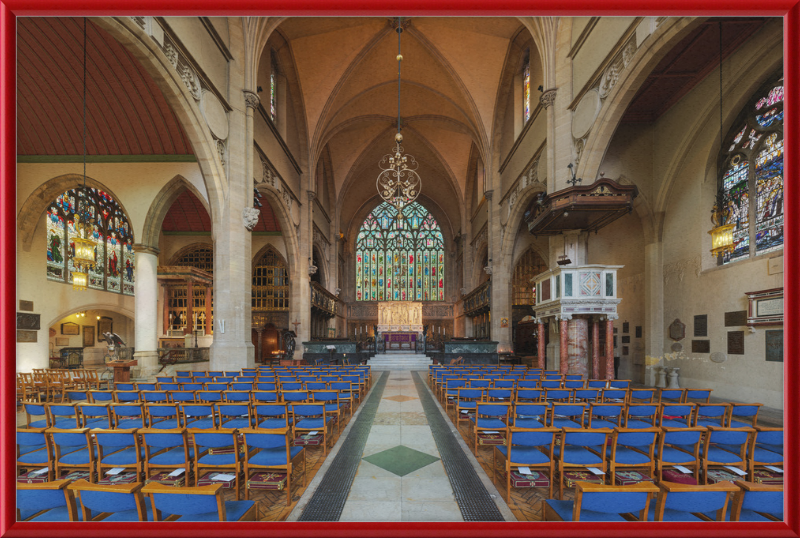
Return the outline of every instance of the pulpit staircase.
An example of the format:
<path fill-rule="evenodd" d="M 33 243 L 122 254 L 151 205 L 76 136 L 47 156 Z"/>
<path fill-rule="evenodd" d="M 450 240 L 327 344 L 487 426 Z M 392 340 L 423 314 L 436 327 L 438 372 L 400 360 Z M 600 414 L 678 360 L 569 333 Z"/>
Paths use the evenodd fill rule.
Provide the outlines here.
<path fill-rule="evenodd" d="M 388 353 L 381 353 L 377 354 L 368 361 L 372 371 L 385 371 L 389 370 L 396 371 L 427 370 L 432 363 L 432 359 L 423 354 L 406 353 L 390 352 Z"/>

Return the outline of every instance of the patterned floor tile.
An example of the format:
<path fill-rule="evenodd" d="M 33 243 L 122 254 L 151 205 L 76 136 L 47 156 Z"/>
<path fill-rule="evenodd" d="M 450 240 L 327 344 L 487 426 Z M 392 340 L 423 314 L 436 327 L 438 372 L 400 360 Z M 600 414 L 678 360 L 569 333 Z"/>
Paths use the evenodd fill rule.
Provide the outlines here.
<path fill-rule="evenodd" d="M 401 477 L 420 469 L 440 459 L 441 458 L 435 457 L 402 445 L 399 445 L 390 449 L 368 456 L 363 459 L 379 467 L 392 472 Z"/>

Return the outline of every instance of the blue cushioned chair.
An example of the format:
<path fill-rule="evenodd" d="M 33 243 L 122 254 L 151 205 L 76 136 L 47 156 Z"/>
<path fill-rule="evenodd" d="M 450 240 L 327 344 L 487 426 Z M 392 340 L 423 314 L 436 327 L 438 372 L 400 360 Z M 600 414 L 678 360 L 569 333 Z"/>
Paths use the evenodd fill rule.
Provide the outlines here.
<path fill-rule="evenodd" d="M 573 389 L 560 389 L 546 388 L 544 391 L 544 399 L 549 402 L 556 402 L 567 403 L 572 399 L 573 395 Z"/>
<path fill-rule="evenodd" d="M 244 439 L 245 449 L 244 473 L 245 483 L 245 499 L 249 498 L 249 484 L 251 473 L 264 472 L 270 472 L 285 473 L 287 482 L 285 487 L 287 507 L 291 504 L 291 489 L 293 477 L 297 465 L 302 462 L 303 487 L 306 485 L 306 463 L 304 447 L 294 445 L 294 435 L 290 428 L 281 431 L 277 430 L 266 432 L 264 430 L 250 429 L 241 430 Z"/>
<path fill-rule="evenodd" d="M 231 474 L 235 476 L 234 489 L 237 502 L 240 498 L 240 473 L 242 469 L 240 458 L 240 447 L 236 430 L 228 428 L 222 428 L 212 431 L 189 429 L 187 430 L 193 441 L 194 451 L 194 486 L 198 487 L 198 482 L 203 474 L 215 471 L 225 474 Z"/>
<path fill-rule="evenodd" d="M 728 421 L 726 425 L 729 427 L 755 427 L 757 424 L 758 413 L 762 404 L 758 403 L 749 404 L 735 403 L 730 403 Z"/>
<path fill-rule="evenodd" d="M 302 390 L 303 386 L 302 382 L 290 381 L 285 382 L 281 382 L 280 385 L 281 391 L 298 391 Z"/>
<path fill-rule="evenodd" d="M 659 406 L 653 403 L 651 404 L 628 404 L 625 408 L 623 423 L 626 428 L 642 429 L 645 428 L 657 427 L 657 423 Z"/>
<path fill-rule="evenodd" d="M 61 478 L 61 473 L 73 470 L 89 472 L 91 482 L 95 482 L 95 452 L 88 428 L 70 429 L 48 428 L 45 432 L 53 449 L 54 470 L 56 479 Z"/>
<path fill-rule="evenodd" d="M 550 426 L 558 428 L 583 428 L 585 423 L 586 403 L 550 403 Z"/>
<path fill-rule="evenodd" d="M 337 381 L 335 382 L 330 382 L 329 389 L 337 391 L 341 409 L 348 412 L 350 417 L 351 418 L 358 401 L 359 394 L 356 385 L 355 389 L 351 381 Z"/>
<path fill-rule="evenodd" d="M 88 391 L 82 390 L 65 390 L 65 394 L 68 402 L 74 403 L 83 402 L 88 402 L 89 400 Z"/>
<path fill-rule="evenodd" d="M 186 383 L 180 383 L 180 387 L 182 391 L 190 391 L 194 392 L 204 390 L 204 385 L 201 383 L 191 382 Z"/>
<path fill-rule="evenodd" d="M 729 412 L 729 404 L 699 404 L 695 406 L 695 412 L 693 422 L 693 426 L 703 427 L 714 426 L 725 427 Z"/>
<path fill-rule="evenodd" d="M 730 521 L 756 521 L 763 522 L 783 520 L 783 486 L 763 484 L 736 480 L 735 484 L 741 489 L 734 496 L 730 512 Z"/>
<path fill-rule="evenodd" d="M 161 391 L 153 390 L 151 391 L 140 391 L 141 397 L 143 402 L 148 403 L 169 403 L 168 393 L 165 391 Z"/>
<path fill-rule="evenodd" d="M 490 403 L 486 402 L 477 402 L 474 420 L 470 418 L 473 423 L 472 430 L 474 441 L 474 452 L 476 457 L 478 455 L 479 437 L 479 433 L 486 431 L 497 431 L 503 434 L 505 439 L 508 440 L 508 430 L 510 423 L 511 403 L 494 402 Z"/>
<path fill-rule="evenodd" d="M 66 522 L 74 520 L 71 515 L 80 520 L 82 516 L 81 512 L 77 509 L 73 492 L 67 488 L 72 480 L 59 480 L 33 484 L 21 483 L 16 484 L 17 520 L 24 521 L 47 522 Z"/>
<path fill-rule="evenodd" d="M 620 389 L 628 389 L 630 386 L 631 380 L 609 380 L 608 384 L 609 388 Z"/>
<path fill-rule="evenodd" d="M 49 418 L 49 423 L 51 427 L 55 427 L 61 429 L 67 429 L 78 428 L 80 425 L 80 412 L 79 408 L 72 404 L 59 404 L 49 403 L 45 405 Z"/>
<path fill-rule="evenodd" d="M 539 387 L 538 380 L 521 379 L 517 381 L 517 390 L 526 389 L 538 389 Z"/>
<path fill-rule="evenodd" d="M 575 390 L 579 389 L 583 389 L 585 383 L 581 380 L 568 380 L 564 381 L 563 385 L 565 389 L 571 389 Z"/>
<path fill-rule="evenodd" d="M 703 470 L 704 483 L 708 484 L 708 467 L 737 467 L 743 471 L 747 471 L 747 451 L 751 434 L 755 434 L 755 430 L 748 428 L 720 428 L 713 426 L 709 426 L 700 453 Z"/>
<path fill-rule="evenodd" d="M 605 476 L 606 468 L 606 449 L 611 431 L 607 429 L 590 430 L 570 428 L 562 428 L 561 445 L 555 447 L 554 452 L 558 465 L 559 477 L 559 499 L 563 499 L 563 488 L 565 481 L 564 471 L 583 470 L 588 467 L 598 468 Z"/>
<path fill-rule="evenodd" d="M 222 394 L 224 390 L 227 390 L 227 385 L 225 389 L 217 390 L 199 390 L 194 393 L 198 402 L 210 403 L 217 402 L 221 402 L 223 399 Z"/>
<path fill-rule="evenodd" d="M 628 399 L 629 403 L 634 404 L 643 404 L 647 403 L 651 404 L 655 401 L 657 389 L 653 388 L 646 389 L 629 389 L 629 394 Z"/>
<path fill-rule="evenodd" d="M 692 471 L 696 482 L 699 483 L 699 472 L 701 467 L 700 458 L 700 449 L 706 429 L 694 427 L 690 428 L 675 428 L 661 427 L 662 433 L 659 438 L 656 454 L 656 462 L 659 481 L 663 480 L 663 471 L 668 467 L 680 465 Z"/>
<path fill-rule="evenodd" d="M 624 404 L 591 403 L 589 408 L 587 428 L 606 428 L 613 429 L 621 426 Z"/>
<path fill-rule="evenodd" d="M 19 476 L 22 468 L 30 470 L 35 469 L 48 469 L 47 476 L 48 481 L 53 479 L 52 470 L 50 467 L 51 453 L 51 449 L 48 438 L 45 434 L 45 428 L 18 428 L 16 431 L 16 445 L 17 449 L 16 464 L 16 476 Z"/>
<path fill-rule="evenodd" d="M 559 430 L 554 428 L 542 428 L 533 430 L 510 427 L 508 434 L 508 446 L 495 446 L 493 453 L 493 477 L 496 477 L 498 460 L 503 468 L 506 480 L 506 502 L 510 501 L 511 475 L 512 471 L 519 471 L 519 467 L 527 467 L 533 470 L 539 470 L 546 471 L 549 482 L 549 491 L 548 496 L 552 498 L 554 477 L 554 445 Z"/>
<path fill-rule="evenodd" d="M 174 402 L 169 404 L 149 404 L 145 406 L 146 416 L 146 423 L 148 428 L 167 429 L 179 428 L 183 426 L 181 418 L 180 406 Z"/>
<path fill-rule="evenodd" d="M 459 426 L 461 421 L 468 421 L 470 412 L 474 414 L 477 407 L 477 403 L 484 400 L 485 389 L 467 388 L 459 388 L 458 391 L 455 403 L 456 425 Z"/>
<path fill-rule="evenodd" d="M 97 447 L 97 467 L 99 480 L 103 477 L 107 469 L 118 468 L 123 468 L 136 474 L 138 480 L 143 470 L 143 463 L 145 455 L 144 450 L 139 441 L 138 430 L 134 429 L 98 429 L 91 431 L 95 436 L 95 440 Z"/>
<path fill-rule="evenodd" d="M 691 422 L 694 412 L 694 403 L 684 404 L 662 403 L 660 407 L 659 420 L 658 426 L 672 428 L 687 428 L 692 426 Z"/>
<path fill-rule="evenodd" d="M 80 410 L 80 427 L 97 428 L 111 428 L 111 419 L 110 408 L 108 404 L 93 404 L 86 403 L 82 404 L 79 404 Z"/>
<path fill-rule="evenodd" d="M 145 413 L 143 404 L 135 403 L 127 404 L 113 404 L 110 406 L 113 428 L 118 429 L 123 429 L 140 428 L 145 426 Z"/>
<path fill-rule="evenodd" d="M 68 489 L 73 492 L 80 507 L 81 517 L 70 521 L 93 521 L 116 522 L 153 521 L 153 516 L 150 503 L 141 492 L 142 483 L 103 485 L 93 484 L 81 479 L 69 484 Z"/>
<path fill-rule="evenodd" d="M 115 390 L 114 393 L 115 402 L 120 403 L 137 403 L 141 401 L 141 397 L 139 391 L 130 390 L 130 391 Z"/>
<path fill-rule="evenodd" d="M 749 480 L 754 482 L 754 471 L 758 467 L 770 466 L 780 468 L 784 468 L 783 439 L 784 435 L 783 428 L 778 428 L 756 427 L 751 439 L 751 443 L 748 448 L 749 468 Z"/>
<path fill-rule="evenodd" d="M 114 390 L 119 391 L 136 391 L 138 392 L 136 388 L 134 383 L 115 383 L 114 386 Z"/>
<path fill-rule="evenodd" d="M 256 403 L 253 405 L 254 419 L 256 429 L 285 429 L 289 427 L 291 418 L 286 403 Z"/>
<path fill-rule="evenodd" d="M 90 401 L 94 403 L 110 403 L 114 401 L 114 391 L 106 390 L 93 390 L 88 392 L 90 399 Z"/>
<path fill-rule="evenodd" d="M 251 394 L 253 403 L 266 402 L 280 402 L 280 394 L 276 391 L 253 391 Z"/>
<path fill-rule="evenodd" d="M 709 403 L 710 399 L 710 394 L 714 389 L 686 389 L 683 394 L 683 398 L 682 402 L 685 403 L 695 402 L 696 403 Z"/>
<path fill-rule="evenodd" d="M 547 379 L 540 381 L 541 388 L 546 389 L 557 389 L 562 388 L 562 380 L 549 380 Z"/>
<path fill-rule="evenodd" d="M 545 499 L 543 517 L 544 521 L 593 521 L 600 522 L 615 521 L 624 522 L 628 520 L 621 515 L 632 513 L 638 514 L 637 521 L 647 521 L 652 497 L 659 492 L 659 488 L 650 482 L 642 482 L 627 486 L 616 486 L 583 482 L 577 482 L 574 501 L 565 500 Z"/>
<path fill-rule="evenodd" d="M 486 400 L 490 402 L 508 402 L 512 401 L 513 393 L 513 389 L 496 388 L 486 390 Z"/>
<path fill-rule="evenodd" d="M 233 382 L 229 384 L 228 391 L 249 391 L 253 389 L 253 382 Z"/>
<path fill-rule="evenodd" d="M 659 429 L 654 427 L 645 429 L 631 429 L 618 427 L 613 430 L 612 437 L 611 452 L 609 456 L 609 468 L 611 480 L 615 479 L 617 470 L 622 469 L 627 470 L 631 469 L 639 471 L 654 479 L 655 459 L 654 455 Z"/>
<path fill-rule="evenodd" d="M 658 394 L 658 403 L 682 403 L 684 394 L 686 389 L 661 389 Z"/>
<path fill-rule="evenodd" d="M 547 423 L 548 406 L 543 403 L 518 403 L 514 405 L 513 414 L 513 420 L 512 425 L 517 428 L 522 429 L 539 429 L 544 428 Z"/>
<path fill-rule="evenodd" d="M 341 402 L 339 402 L 339 393 L 334 390 L 326 390 L 322 391 L 315 391 L 311 393 L 313 402 L 325 403 L 325 414 L 333 419 L 331 423 L 336 423 L 337 436 L 339 435 L 341 427 Z"/>
<path fill-rule="evenodd" d="M 288 403 L 297 403 L 308 402 L 311 400 L 311 396 L 309 392 L 300 390 L 296 390 L 294 391 L 281 391 L 280 395 L 283 400 Z"/>
<path fill-rule="evenodd" d="M 217 405 L 217 411 L 220 428 L 235 429 L 252 428 L 252 411 L 248 401 L 240 403 L 222 403 Z"/>
<path fill-rule="evenodd" d="M 655 507 L 650 509 L 648 517 L 654 521 L 688 521 L 692 522 L 703 521 L 725 521 L 727 508 L 730 495 L 739 491 L 739 487 L 730 482 L 724 482 L 708 485 L 691 485 L 662 481 L 659 485 L 660 491 L 657 498 Z"/>
<path fill-rule="evenodd" d="M 327 407 L 329 404 L 322 403 L 318 404 L 304 403 L 293 403 L 289 405 L 292 418 L 292 429 L 295 436 L 313 431 L 317 431 L 321 433 L 323 437 L 322 443 L 323 447 L 323 454 L 327 456 L 327 450 L 331 435 L 330 428 L 332 424 L 332 417 L 327 415 Z"/>
<path fill-rule="evenodd" d="M 597 389 L 601 390 L 608 387 L 608 380 L 600 379 L 589 379 L 586 383 L 586 388 Z"/>
<path fill-rule="evenodd" d="M 602 390 L 601 395 L 601 402 L 606 403 L 627 403 L 628 393 L 628 389 L 624 388 L 608 388 Z"/>
<path fill-rule="evenodd" d="M 145 482 L 151 477 L 153 472 L 173 471 L 179 468 L 184 469 L 184 475 L 187 482 L 190 476 L 192 461 L 194 457 L 194 449 L 189 447 L 187 433 L 185 428 L 167 429 L 159 429 L 145 428 L 138 431 L 142 436 L 143 445 L 145 450 Z"/>
<path fill-rule="evenodd" d="M 51 426 L 45 405 L 43 404 L 28 402 L 23 402 L 23 406 L 26 416 L 26 424 L 28 428 L 38 429 L 39 428 L 46 428 Z"/>
<path fill-rule="evenodd" d="M 156 483 L 151 483 L 144 486 L 141 491 L 151 499 L 154 521 L 208 522 L 225 521 L 254 521 L 256 517 L 256 507 L 254 501 L 224 501 L 222 495 L 222 484 L 214 484 L 205 486 L 178 488 Z"/>
<path fill-rule="evenodd" d="M 277 391 L 277 384 L 274 382 L 259 382 L 255 384 L 255 390 L 262 391 Z"/>
<path fill-rule="evenodd" d="M 219 423 L 217 408 L 215 403 L 183 403 L 180 407 L 184 420 L 184 424 L 187 428 L 204 429 L 212 429 L 217 427 Z"/>
<path fill-rule="evenodd" d="M 157 376 L 156 379 L 157 383 L 170 383 L 175 382 L 175 378 L 174 377 L 164 376 Z"/>

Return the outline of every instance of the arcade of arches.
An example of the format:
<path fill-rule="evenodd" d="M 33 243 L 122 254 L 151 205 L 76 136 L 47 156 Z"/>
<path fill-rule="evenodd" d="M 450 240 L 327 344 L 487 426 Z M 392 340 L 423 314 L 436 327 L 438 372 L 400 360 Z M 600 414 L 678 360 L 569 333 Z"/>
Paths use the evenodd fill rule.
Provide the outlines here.
<path fill-rule="evenodd" d="M 86 178 L 83 174 L 83 18 L 18 18 L 18 24 L 17 296 L 21 313 L 38 314 L 41 327 L 22 333 L 17 344 L 17 371 L 44 367 L 65 348 L 84 348 L 85 359 L 105 353 L 98 331 L 113 327 L 139 361 L 135 375 L 145 378 L 160 370 L 159 354 L 170 347 L 207 347 L 212 370 L 235 370 L 280 356 L 288 330 L 296 333 L 296 357 L 303 357 L 306 342 L 338 338 L 364 342 L 378 322 L 376 302 L 420 301 L 432 348 L 451 338 L 473 337 L 497 343 L 497 350 L 558 369 L 565 344 L 558 331 L 569 317 L 548 317 L 536 305 L 547 298 L 533 282 L 538 275 L 590 266 L 613 267 L 614 314 L 580 315 L 612 330 L 619 377 L 652 386 L 663 366 L 680 368 L 680 384 L 714 389 L 716 395 L 784 407 L 780 324 L 747 326 L 748 293 L 783 288 L 783 137 L 782 26 L 779 18 L 608 17 L 544 18 L 413 18 L 404 21 L 401 117 L 404 151 L 416 157 L 422 192 L 401 220 L 374 188 L 381 158 L 393 149 L 397 118 L 396 22 L 382 18 L 119 17 L 88 19 Z M 538 228 L 535 219 L 548 196 L 573 186 L 586 187 L 603 178 L 636 192 L 628 211 L 594 230 L 588 220 L 569 229 Z M 718 192 L 727 193 L 736 250 L 725 257 L 711 256 L 708 216 Z M 72 289 L 73 245 L 84 215 L 97 246 L 87 290 Z M 603 354 L 610 346 L 604 329 L 598 342 Z"/>

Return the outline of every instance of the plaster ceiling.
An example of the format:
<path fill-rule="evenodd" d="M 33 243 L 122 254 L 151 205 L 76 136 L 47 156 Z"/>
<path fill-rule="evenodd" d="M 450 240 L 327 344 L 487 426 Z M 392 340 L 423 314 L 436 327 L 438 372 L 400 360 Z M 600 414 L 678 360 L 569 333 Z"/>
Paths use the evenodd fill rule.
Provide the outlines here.
<path fill-rule="evenodd" d="M 19 17 L 17 21 L 18 52 L 17 105 L 18 122 L 17 151 L 19 155 L 83 155 L 83 135 L 84 47 L 83 18 Z M 193 154 L 191 146 L 177 119 L 153 79 L 124 47 L 89 20 L 87 27 L 87 73 L 86 77 L 87 113 L 87 130 L 86 151 L 88 155 L 180 155 Z"/>

